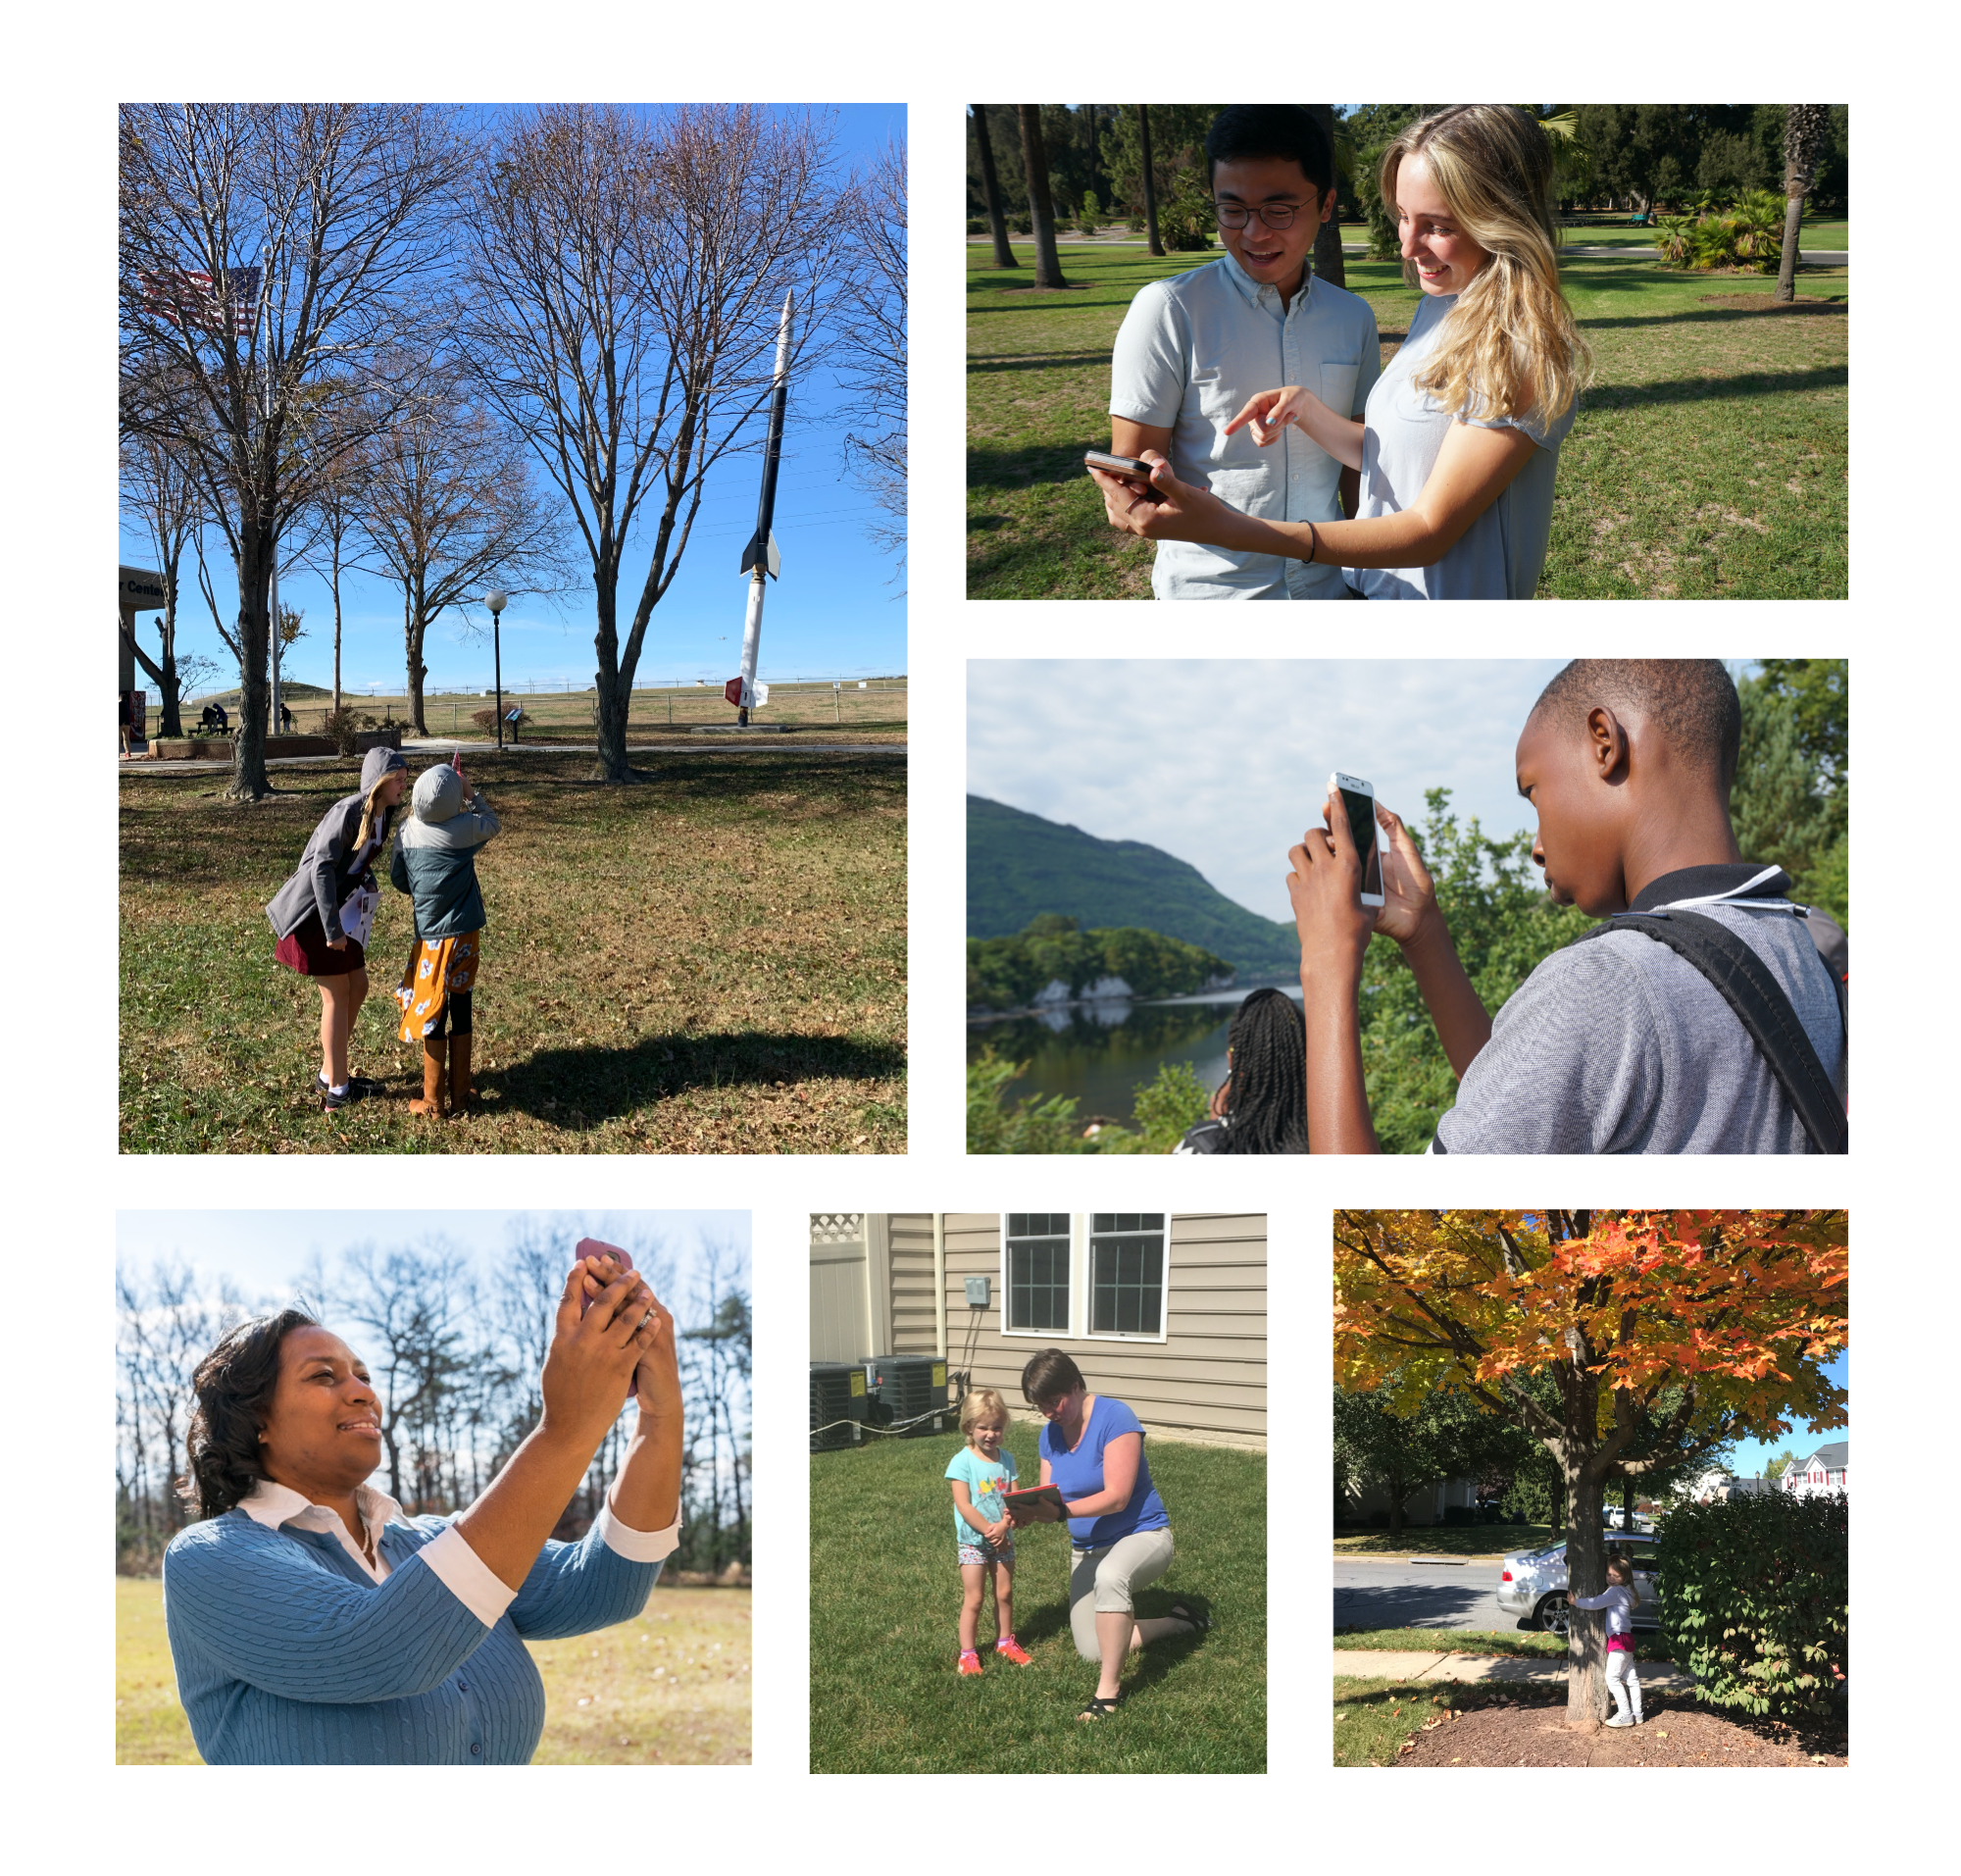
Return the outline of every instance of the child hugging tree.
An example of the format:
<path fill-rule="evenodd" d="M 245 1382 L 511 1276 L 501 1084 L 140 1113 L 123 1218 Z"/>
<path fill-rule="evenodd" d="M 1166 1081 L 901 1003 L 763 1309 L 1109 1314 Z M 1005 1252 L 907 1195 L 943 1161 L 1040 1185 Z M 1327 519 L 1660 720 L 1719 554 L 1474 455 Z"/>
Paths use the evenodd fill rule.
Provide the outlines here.
<path fill-rule="evenodd" d="M 998 1631 L 995 1652 L 1017 1666 L 1031 1664 L 1031 1657 L 1017 1645 L 1012 1624 L 1013 1524 L 1007 1514 L 1004 1494 L 1014 1488 L 1017 1475 L 1015 1457 L 1001 1447 L 1009 1416 L 1004 1398 L 996 1390 L 983 1389 L 968 1394 L 962 1405 L 959 1424 L 968 1444 L 949 1462 L 944 1477 L 952 1482 L 959 1565 L 964 1586 L 958 1670 L 964 1676 L 983 1672 L 977 1646 L 978 1625 L 990 1570 L 993 1576 Z"/>

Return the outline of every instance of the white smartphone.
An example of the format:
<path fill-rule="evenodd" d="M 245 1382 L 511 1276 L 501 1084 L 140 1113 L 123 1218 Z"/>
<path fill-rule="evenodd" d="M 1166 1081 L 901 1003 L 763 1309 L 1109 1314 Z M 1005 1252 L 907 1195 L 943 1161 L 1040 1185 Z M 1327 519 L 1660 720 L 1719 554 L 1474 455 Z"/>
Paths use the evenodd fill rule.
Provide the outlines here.
<path fill-rule="evenodd" d="M 1363 906 L 1381 907 L 1384 902 L 1381 855 L 1376 819 L 1375 789 L 1370 782 L 1336 771 L 1330 776 L 1330 788 L 1338 792 L 1356 849 L 1363 861 L 1363 878 L 1359 900 Z"/>

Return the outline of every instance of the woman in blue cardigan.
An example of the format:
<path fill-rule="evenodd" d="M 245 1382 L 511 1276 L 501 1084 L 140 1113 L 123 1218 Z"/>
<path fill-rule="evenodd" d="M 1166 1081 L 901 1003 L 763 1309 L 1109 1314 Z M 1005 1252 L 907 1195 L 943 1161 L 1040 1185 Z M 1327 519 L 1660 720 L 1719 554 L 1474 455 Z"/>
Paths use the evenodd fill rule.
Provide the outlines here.
<path fill-rule="evenodd" d="M 524 1641 L 588 1633 L 636 1615 L 678 1540 L 682 1420 L 672 1318 L 624 1256 L 595 1250 L 576 1261 L 560 1300 L 541 1379 L 542 1418 L 482 1495 L 456 1518 L 413 1517 L 366 1482 L 382 1458 L 379 1409 L 365 1366 L 340 1339 L 295 1309 L 231 1330 L 197 1369 L 185 1494 L 199 1520 L 173 1540 L 163 1563 L 165 1614 L 181 1701 L 206 1763 L 528 1763 L 542 1732 L 545 1697 Z M 604 1510 L 580 1542 L 553 1543 L 549 1536 L 613 1425 L 630 1385 L 639 1415 Z"/>

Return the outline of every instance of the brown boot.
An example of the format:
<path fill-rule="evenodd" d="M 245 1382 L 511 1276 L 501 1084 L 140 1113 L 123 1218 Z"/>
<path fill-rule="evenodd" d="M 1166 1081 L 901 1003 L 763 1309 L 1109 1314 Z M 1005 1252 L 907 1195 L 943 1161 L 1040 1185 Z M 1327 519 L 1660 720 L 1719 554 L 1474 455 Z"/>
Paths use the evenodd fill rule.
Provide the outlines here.
<path fill-rule="evenodd" d="M 446 1042 L 440 1039 L 425 1039 L 425 1074 L 423 1098 L 409 1102 L 411 1112 L 440 1117 L 444 1114 L 445 1063 Z"/>
<path fill-rule="evenodd" d="M 466 1033 L 451 1037 L 449 1064 L 449 1092 L 451 1118 L 459 1117 L 476 1102 L 476 1092 L 471 1078 L 472 1035 Z"/>

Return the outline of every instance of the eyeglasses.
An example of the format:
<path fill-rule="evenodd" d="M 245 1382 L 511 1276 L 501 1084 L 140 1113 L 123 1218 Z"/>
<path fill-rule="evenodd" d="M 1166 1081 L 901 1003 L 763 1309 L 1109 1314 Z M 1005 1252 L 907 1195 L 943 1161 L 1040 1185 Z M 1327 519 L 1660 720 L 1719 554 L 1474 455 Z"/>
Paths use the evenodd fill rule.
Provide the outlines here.
<path fill-rule="evenodd" d="M 1255 214 L 1269 228 L 1279 230 L 1289 228 L 1297 215 L 1314 205 L 1308 204 L 1263 204 L 1253 209 L 1242 204 L 1214 201 L 1212 205 L 1219 227 L 1235 230 L 1246 226 Z"/>

